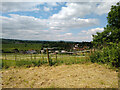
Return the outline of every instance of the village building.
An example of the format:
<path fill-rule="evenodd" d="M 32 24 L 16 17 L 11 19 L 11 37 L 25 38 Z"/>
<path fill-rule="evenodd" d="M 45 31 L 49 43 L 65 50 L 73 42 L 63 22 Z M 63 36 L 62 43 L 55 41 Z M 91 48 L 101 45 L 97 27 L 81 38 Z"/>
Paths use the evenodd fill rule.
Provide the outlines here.
<path fill-rule="evenodd" d="M 55 53 L 59 53 L 58 49 L 57 51 L 56 49 Z"/>
<path fill-rule="evenodd" d="M 66 53 L 68 51 L 62 50 L 61 49 L 61 53 Z"/>
<path fill-rule="evenodd" d="M 34 50 L 29 50 L 25 52 L 28 54 L 34 54 L 38 53 Z"/>

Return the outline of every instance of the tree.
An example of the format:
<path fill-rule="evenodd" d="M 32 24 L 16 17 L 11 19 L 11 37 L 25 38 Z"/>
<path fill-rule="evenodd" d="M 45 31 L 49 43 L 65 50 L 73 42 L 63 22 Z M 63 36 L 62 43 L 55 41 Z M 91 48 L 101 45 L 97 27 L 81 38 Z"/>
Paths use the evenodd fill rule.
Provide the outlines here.
<path fill-rule="evenodd" d="M 105 27 L 103 32 L 99 33 L 98 31 L 95 36 L 94 34 L 93 36 L 93 44 L 96 46 L 102 46 L 107 45 L 105 44 L 111 42 L 116 43 L 120 42 L 120 2 L 119 2 L 114 6 L 112 6 L 110 12 L 109 11 L 107 19 L 108 23 L 106 27 Z"/>
<path fill-rule="evenodd" d="M 119 2 L 114 6 L 112 6 L 107 18 L 108 22 L 107 26 L 105 27 L 103 32 L 99 33 L 98 31 L 95 36 L 94 34 L 93 37 L 93 43 L 95 47 L 96 45 L 97 49 L 99 45 L 100 48 L 99 49 L 92 54 L 91 54 L 90 58 L 91 62 L 100 62 L 109 64 L 115 67 L 120 67 L 120 2 Z"/>
<path fill-rule="evenodd" d="M 114 28 L 115 28 L 119 29 L 120 27 L 120 2 L 118 2 L 116 6 L 112 6 L 111 9 L 112 10 L 108 13 L 108 17 L 107 18 L 109 27 Z"/>

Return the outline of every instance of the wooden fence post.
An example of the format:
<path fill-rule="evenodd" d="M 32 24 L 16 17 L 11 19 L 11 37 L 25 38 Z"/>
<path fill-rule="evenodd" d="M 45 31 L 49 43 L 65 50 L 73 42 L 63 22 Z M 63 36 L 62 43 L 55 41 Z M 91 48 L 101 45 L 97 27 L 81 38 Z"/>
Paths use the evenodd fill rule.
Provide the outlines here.
<path fill-rule="evenodd" d="M 90 56 L 92 52 L 92 49 L 90 49 Z"/>
<path fill-rule="evenodd" d="M 5 60 L 7 60 L 6 53 L 5 55 Z"/>
<path fill-rule="evenodd" d="M 17 57 L 16 53 L 15 56 L 15 62 L 17 58 Z"/>
<path fill-rule="evenodd" d="M 94 51 L 95 53 L 95 49 L 94 47 Z"/>
<path fill-rule="evenodd" d="M 42 59 L 42 63 L 44 60 L 43 51 L 41 54 L 42 58 L 41 56 Z"/>
<path fill-rule="evenodd" d="M 48 47 L 46 50 L 47 54 L 47 59 L 50 66 L 50 61 L 49 56 Z"/>
<path fill-rule="evenodd" d="M 56 60 L 55 63 L 57 60 L 57 52 L 56 55 Z"/>
<path fill-rule="evenodd" d="M 19 55 L 20 60 L 21 62 L 21 56 L 22 54 Z"/>
<path fill-rule="evenodd" d="M 31 55 L 31 61 L 32 59 L 32 53 Z"/>
<path fill-rule="evenodd" d="M 75 63 L 77 63 L 77 57 L 76 59 L 77 56 L 75 54 Z"/>
<path fill-rule="evenodd" d="M 36 55 L 34 55 L 34 60 L 36 60 Z"/>

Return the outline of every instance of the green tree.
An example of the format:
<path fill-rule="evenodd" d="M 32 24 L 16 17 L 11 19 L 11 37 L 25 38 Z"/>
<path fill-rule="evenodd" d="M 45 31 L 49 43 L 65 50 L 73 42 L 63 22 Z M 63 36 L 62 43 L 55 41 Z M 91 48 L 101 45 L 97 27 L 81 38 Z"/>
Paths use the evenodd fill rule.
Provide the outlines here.
<path fill-rule="evenodd" d="M 98 50 L 94 52 L 90 57 L 91 62 L 97 62 L 106 63 L 112 66 L 116 67 L 120 67 L 120 2 L 119 2 L 114 6 L 112 6 L 107 18 L 108 22 L 107 26 L 105 27 L 103 32 L 99 33 L 98 31 L 95 36 L 94 34 L 93 37 L 93 42 L 94 46 L 98 48 L 99 47 L 101 48 L 97 49 Z"/>
<path fill-rule="evenodd" d="M 119 29 L 120 27 L 120 2 L 119 2 L 115 5 L 117 6 L 113 6 L 112 5 L 111 10 L 108 14 L 107 21 L 108 19 L 108 24 L 111 28 L 115 28 Z"/>
<path fill-rule="evenodd" d="M 118 42 L 116 43 L 120 42 L 120 2 L 119 2 L 114 6 L 112 6 L 110 12 L 108 14 L 108 18 L 107 16 L 108 23 L 106 27 L 105 27 L 103 32 L 99 33 L 98 31 L 95 36 L 94 34 L 93 36 L 93 44 L 96 46 L 103 46 L 107 44 L 105 43 L 114 42 L 112 43 Z"/>

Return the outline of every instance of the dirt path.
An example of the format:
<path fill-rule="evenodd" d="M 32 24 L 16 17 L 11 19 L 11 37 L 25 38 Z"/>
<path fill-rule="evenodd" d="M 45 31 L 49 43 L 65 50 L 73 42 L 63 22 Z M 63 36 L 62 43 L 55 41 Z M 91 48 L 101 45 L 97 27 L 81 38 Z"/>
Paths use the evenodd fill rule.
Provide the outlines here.
<path fill-rule="evenodd" d="M 17 88 L 53 88 L 106 88 L 117 88 L 118 86 L 118 74 L 117 72 L 110 69 L 108 69 L 100 65 L 96 64 L 88 64 L 90 65 L 84 64 L 76 64 L 74 65 L 69 65 L 51 66 L 53 67 L 47 66 L 34 67 L 28 68 L 14 69 L 14 68 L 10 70 L 2 70 L 3 82 L 3 87 L 10 88 L 16 87 Z"/>

